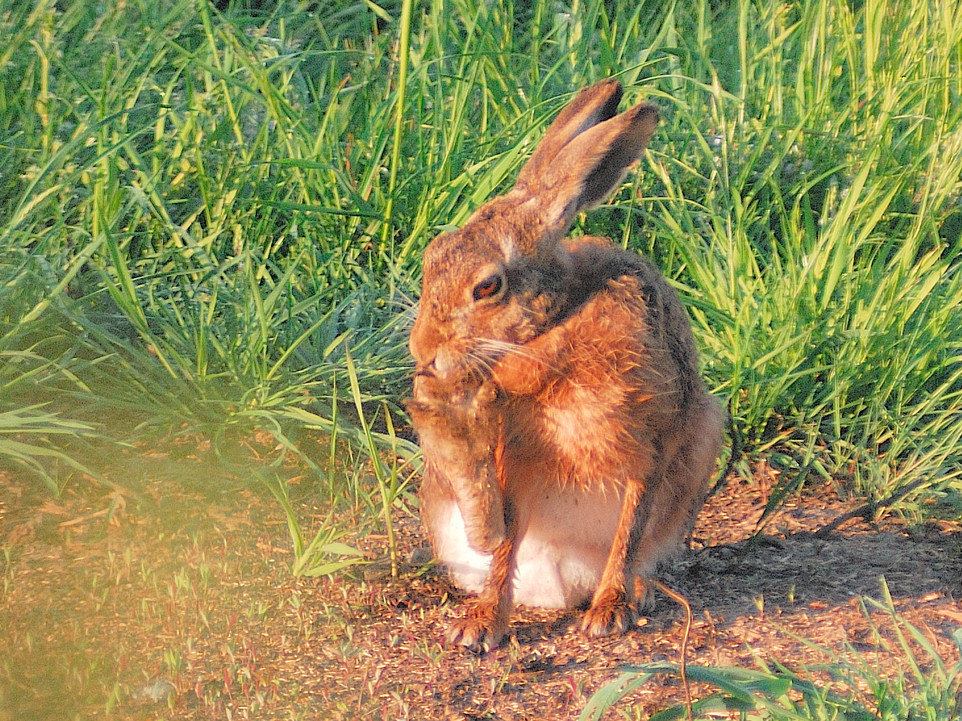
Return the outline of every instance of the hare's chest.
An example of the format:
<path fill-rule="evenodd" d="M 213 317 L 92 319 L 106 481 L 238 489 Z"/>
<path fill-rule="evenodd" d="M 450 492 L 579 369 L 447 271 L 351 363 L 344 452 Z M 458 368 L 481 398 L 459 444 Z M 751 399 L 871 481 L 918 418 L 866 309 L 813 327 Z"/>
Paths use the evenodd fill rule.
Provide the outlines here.
<path fill-rule="evenodd" d="M 620 450 L 628 434 L 624 411 L 624 395 L 617 384 L 607 384 L 604 388 L 572 387 L 547 399 L 538 410 L 540 423 L 536 424 L 550 449 L 549 455 L 577 479 L 586 479 L 610 473 L 621 457 Z"/>
<path fill-rule="evenodd" d="M 529 606 L 551 608 L 574 608 L 590 599 L 603 572 L 617 525 L 621 506 L 620 494 L 599 488 L 583 489 L 570 487 L 552 492 L 543 491 L 528 499 L 524 527 L 517 540 L 513 589 L 514 601 Z M 467 540 L 463 516 L 455 501 L 443 506 L 433 518 L 432 534 L 438 558 L 447 568 L 458 585 L 471 592 L 482 592 L 491 569 L 492 554 L 476 551 Z"/>

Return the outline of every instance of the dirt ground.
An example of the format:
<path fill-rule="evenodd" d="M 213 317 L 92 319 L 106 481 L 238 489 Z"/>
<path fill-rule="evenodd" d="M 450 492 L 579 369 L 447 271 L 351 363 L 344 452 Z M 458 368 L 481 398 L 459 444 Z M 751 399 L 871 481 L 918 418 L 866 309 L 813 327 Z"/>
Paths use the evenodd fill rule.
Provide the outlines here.
<path fill-rule="evenodd" d="M 590 696 L 627 666 L 657 660 L 678 664 L 685 617 L 678 604 L 660 595 L 637 629 L 623 637 L 589 642 L 577 632 L 578 614 L 518 609 L 509 642 L 488 656 L 475 656 L 443 644 L 445 622 L 462 610 L 462 599 L 436 568 L 415 565 L 425 554 L 417 519 L 399 512 L 400 575 L 392 579 L 383 563 L 325 578 L 292 578 L 290 541 L 282 508 L 262 487 L 241 484 L 216 493 L 171 479 L 165 453 L 130 457 L 140 482 L 136 494 L 76 482 L 58 499 L 26 478 L 0 473 L 0 720 L 92 718 L 153 719 L 576 719 Z M 841 659 L 865 665 L 884 678 L 906 670 L 906 655 L 896 641 L 896 620 L 861 597 L 880 598 L 883 576 L 900 618 L 916 627 L 947 664 L 958 658 L 951 634 L 962 626 L 962 529 L 957 522 L 933 522 L 919 528 L 891 518 L 873 526 L 855 519 L 823 539 L 811 533 L 851 507 L 826 485 L 787 502 L 755 540 L 751 537 L 764 506 L 766 482 L 732 479 L 699 516 L 692 552 L 666 571 L 662 580 L 688 598 L 694 613 L 688 664 L 751 667 L 779 662 L 796 671 Z M 632 693 L 618 708 L 630 718 L 647 718 L 653 711 L 683 702 L 681 686 L 674 676 L 663 676 Z M 318 524 L 328 513 L 307 494 L 295 507 L 305 524 Z M 385 537 L 370 533 L 360 542 L 372 558 L 384 557 Z M 210 478 L 212 459 L 200 459 L 192 471 L 200 482 Z M 931 662 L 923 648 L 917 659 Z"/>

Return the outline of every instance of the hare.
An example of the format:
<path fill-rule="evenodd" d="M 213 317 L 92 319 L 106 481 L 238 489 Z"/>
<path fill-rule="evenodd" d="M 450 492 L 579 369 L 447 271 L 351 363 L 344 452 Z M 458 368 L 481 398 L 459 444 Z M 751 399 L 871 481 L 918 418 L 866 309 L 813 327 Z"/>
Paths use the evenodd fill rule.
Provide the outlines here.
<path fill-rule="evenodd" d="M 689 319 L 673 289 L 648 260 L 598 237 L 564 238 L 576 214 L 605 200 L 640 156 L 660 120 L 655 106 L 642 103 L 618 115 L 622 91 L 618 81 L 606 80 L 582 90 L 554 121 L 508 193 L 488 201 L 458 230 L 438 236 L 426 247 L 421 301 L 408 345 L 416 363 L 413 396 L 407 405 L 424 454 L 424 471 L 420 492 L 422 521 L 436 555 L 460 587 L 478 595 L 449 632 L 449 640 L 480 652 L 496 647 L 506 635 L 513 603 L 552 608 L 585 607 L 582 630 L 591 637 L 622 633 L 634 624 L 656 564 L 679 547 L 704 499 L 722 440 L 723 412 L 701 382 Z"/>

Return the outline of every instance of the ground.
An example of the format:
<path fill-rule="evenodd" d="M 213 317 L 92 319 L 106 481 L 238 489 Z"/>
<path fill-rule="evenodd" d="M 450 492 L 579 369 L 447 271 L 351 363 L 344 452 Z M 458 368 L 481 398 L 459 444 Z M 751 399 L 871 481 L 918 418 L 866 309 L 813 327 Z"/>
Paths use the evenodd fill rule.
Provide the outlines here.
<path fill-rule="evenodd" d="M 0 720 L 110 717 L 128 719 L 576 719 L 590 696 L 628 665 L 660 660 L 679 663 L 685 615 L 677 604 L 661 595 L 636 629 L 622 638 L 588 641 L 577 632 L 578 614 L 518 609 L 509 642 L 486 657 L 443 646 L 444 624 L 463 609 L 462 599 L 437 568 L 420 566 L 425 546 L 415 517 L 397 512 L 401 565 L 396 579 L 382 562 L 325 578 L 293 578 L 287 522 L 280 505 L 262 486 L 218 477 L 216 453 L 184 453 L 135 449 L 125 452 L 133 484 L 119 489 L 77 479 L 58 497 L 23 475 L 0 471 L 0 539 L 3 588 L 0 597 Z M 689 664 L 759 668 L 759 662 L 780 662 L 793 669 L 843 659 L 868 665 L 881 676 L 896 674 L 907 664 L 891 614 L 860 599 L 881 597 L 884 576 L 899 618 L 913 625 L 948 664 L 958 659 L 951 634 L 962 625 L 962 529 L 950 521 L 916 526 L 892 517 L 872 525 L 856 518 L 822 539 L 812 533 L 851 507 L 830 484 L 804 492 L 771 517 L 760 536 L 751 540 L 768 492 L 764 467 L 750 483 L 734 476 L 706 507 L 694 532 L 692 552 L 664 572 L 663 580 L 690 600 L 694 615 L 687 660 Z M 678 679 L 668 674 L 630 694 L 618 708 L 641 719 L 684 698 Z M 306 525 L 318 524 L 328 516 L 316 493 L 302 493 L 295 510 Z M 372 559 L 384 556 L 385 538 L 375 533 L 358 540 Z M 191 467 L 195 483 L 173 477 Z"/>

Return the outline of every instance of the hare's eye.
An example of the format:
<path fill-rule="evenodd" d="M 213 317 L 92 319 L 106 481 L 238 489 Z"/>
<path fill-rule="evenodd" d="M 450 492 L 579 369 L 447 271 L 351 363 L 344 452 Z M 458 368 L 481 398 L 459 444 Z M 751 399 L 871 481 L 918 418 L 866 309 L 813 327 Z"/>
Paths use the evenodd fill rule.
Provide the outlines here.
<path fill-rule="evenodd" d="M 481 281 L 474 287 L 472 295 L 475 301 L 495 298 L 501 293 L 504 283 L 503 277 L 500 273 L 496 273 Z"/>

